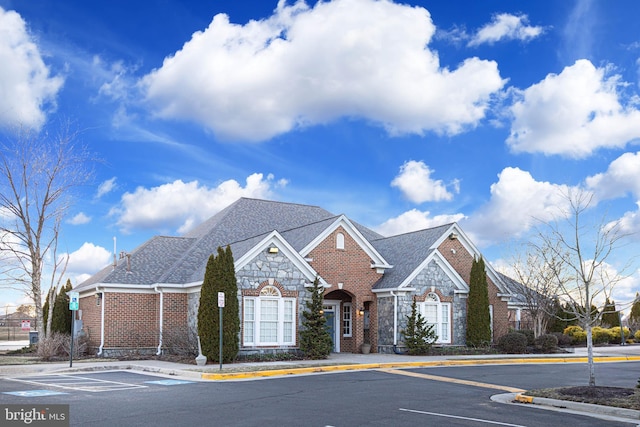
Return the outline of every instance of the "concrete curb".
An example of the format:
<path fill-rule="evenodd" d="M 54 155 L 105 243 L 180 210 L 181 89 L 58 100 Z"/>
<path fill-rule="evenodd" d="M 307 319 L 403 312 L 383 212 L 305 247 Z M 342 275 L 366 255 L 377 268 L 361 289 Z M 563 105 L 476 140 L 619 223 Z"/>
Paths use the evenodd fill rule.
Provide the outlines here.
<path fill-rule="evenodd" d="M 475 359 L 405 362 L 395 362 L 360 364 L 336 365 L 274 369 L 259 371 L 233 372 L 205 372 L 201 373 L 201 379 L 217 381 L 232 380 L 243 380 L 255 378 L 277 377 L 295 375 L 303 375 L 334 372 L 397 368 L 412 368 L 446 366 L 484 365 L 491 364 L 497 365 L 502 364 L 545 363 L 587 363 L 587 357 L 572 357 L 554 358 L 519 358 L 497 359 Z M 640 361 L 640 356 L 618 356 L 614 357 L 600 357 L 594 358 L 594 362 L 602 363 L 628 361 Z"/>
<path fill-rule="evenodd" d="M 613 417 L 617 417 L 635 420 L 640 420 L 640 411 L 636 410 L 585 403 L 538 397 L 527 396 L 522 394 L 516 394 L 514 400 L 519 403 L 538 405 L 552 407 L 562 409 L 569 409 L 574 411 L 591 413 L 609 416 Z"/>

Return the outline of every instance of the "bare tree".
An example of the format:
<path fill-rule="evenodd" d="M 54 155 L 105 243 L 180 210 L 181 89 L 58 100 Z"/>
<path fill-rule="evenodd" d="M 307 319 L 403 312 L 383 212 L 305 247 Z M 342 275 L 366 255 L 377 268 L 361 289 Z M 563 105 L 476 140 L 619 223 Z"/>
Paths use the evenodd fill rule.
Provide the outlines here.
<path fill-rule="evenodd" d="M 37 329 L 42 331 L 43 319 L 42 305 L 43 289 L 43 271 L 51 272 L 50 286 L 58 286 L 61 279 L 54 276 L 63 274 L 66 260 L 56 255 L 62 222 L 70 207 L 72 189 L 86 183 L 91 175 L 88 168 L 90 156 L 86 149 L 76 143 L 77 132 L 71 132 L 68 124 L 60 127 L 60 133 L 54 136 L 25 128 L 20 128 L 0 143 L 0 254 L 3 260 L 3 285 L 23 291 L 34 303 Z"/>
<path fill-rule="evenodd" d="M 549 324 L 555 314 L 557 306 L 557 297 L 561 285 L 566 278 L 556 276 L 561 270 L 557 264 L 560 261 L 549 253 L 550 249 L 546 247 L 528 243 L 524 252 L 517 252 L 511 264 L 515 280 L 521 285 L 519 289 L 522 296 L 522 301 L 524 309 L 531 319 L 533 323 L 534 336 L 538 337 L 546 333 Z"/>
<path fill-rule="evenodd" d="M 610 297 L 615 285 L 625 278 L 624 273 L 629 267 L 629 263 L 616 271 L 607 261 L 623 246 L 623 239 L 628 236 L 623 233 L 619 222 L 607 222 L 604 218 L 598 223 L 582 223 L 593 201 L 593 195 L 583 191 L 566 193 L 567 207 L 558 220 L 547 223 L 538 234 L 538 254 L 544 262 L 545 268 L 552 270 L 558 287 L 558 297 L 566 302 L 566 306 L 572 315 L 585 330 L 587 338 L 589 385 L 595 387 L 595 377 L 593 357 L 592 327 L 600 321 L 606 299 Z"/>

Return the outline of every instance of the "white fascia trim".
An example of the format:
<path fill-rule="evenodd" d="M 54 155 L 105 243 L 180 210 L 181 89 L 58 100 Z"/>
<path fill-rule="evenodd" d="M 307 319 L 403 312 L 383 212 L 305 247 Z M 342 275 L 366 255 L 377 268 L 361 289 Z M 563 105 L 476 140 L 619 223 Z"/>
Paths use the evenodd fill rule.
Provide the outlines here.
<path fill-rule="evenodd" d="M 431 251 L 431 253 L 410 275 L 406 277 L 404 281 L 399 285 L 398 289 L 401 289 L 407 286 L 425 269 L 433 259 L 437 264 L 453 282 L 456 287 L 454 291 L 458 291 L 468 293 L 469 287 L 458 273 L 438 250 Z"/>
<path fill-rule="evenodd" d="M 405 294 L 410 293 L 416 291 L 416 288 L 408 287 L 406 288 L 389 288 L 373 290 L 372 291 L 376 296 L 380 298 L 384 297 L 388 297 L 395 296 L 391 293 L 393 292 L 397 292 L 396 296 L 400 294 Z"/>
<path fill-rule="evenodd" d="M 390 268 L 392 267 L 375 249 L 370 243 L 357 229 L 345 215 L 340 215 L 336 220 L 314 239 L 304 248 L 300 252 L 301 256 L 306 256 L 340 226 L 343 228 L 370 257 L 373 261 L 372 268 Z"/>
<path fill-rule="evenodd" d="M 98 283 L 89 288 L 79 291 L 82 296 L 90 296 L 96 293 L 106 292 L 131 293 L 156 293 L 156 288 L 162 289 L 163 292 L 172 293 L 183 293 L 187 292 L 187 289 L 195 286 L 201 286 L 202 283 L 192 284 L 157 283 L 140 285 L 140 284 L 103 283 Z"/>
<path fill-rule="evenodd" d="M 238 271 L 246 265 L 258 255 L 261 251 L 266 251 L 269 246 L 274 246 L 278 248 L 284 256 L 288 258 L 304 275 L 309 282 L 313 282 L 319 275 L 305 260 L 303 256 L 294 249 L 275 229 L 262 240 L 253 247 L 234 263 L 235 270 Z M 327 284 L 320 276 L 319 280 L 320 284 L 325 285 Z"/>
<path fill-rule="evenodd" d="M 483 255 L 457 223 L 453 223 L 449 229 L 435 242 L 432 248 L 437 249 L 444 240 L 448 239 L 452 232 L 453 233 L 457 234 L 457 239 L 469 253 L 476 257 L 481 257 Z M 485 258 L 485 269 L 487 274 L 498 288 L 501 293 L 506 293 L 506 289 L 504 284 L 490 263 Z"/>

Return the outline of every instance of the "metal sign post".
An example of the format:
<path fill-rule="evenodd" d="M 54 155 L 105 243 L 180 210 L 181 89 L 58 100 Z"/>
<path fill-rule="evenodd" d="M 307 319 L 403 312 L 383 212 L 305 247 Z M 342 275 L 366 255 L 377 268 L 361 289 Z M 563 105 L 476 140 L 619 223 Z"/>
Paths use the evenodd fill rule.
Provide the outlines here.
<path fill-rule="evenodd" d="M 70 369 L 72 366 L 73 354 L 75 322 L 75 313 L 79 308 L 79 293 L 71 291 L 67 293 L 69 300 L 69 309 L 71 310 L 72 318 L 71 330 L 70 353 Z"/>
<path fill-rule="evenodd" d="M 218 292 L 218 296 L 219 318 L 219 369 L 222 370 L 222 366 L 223 342 L 223 309 L 225 305 L 225 294 L 222 292 Z"/>

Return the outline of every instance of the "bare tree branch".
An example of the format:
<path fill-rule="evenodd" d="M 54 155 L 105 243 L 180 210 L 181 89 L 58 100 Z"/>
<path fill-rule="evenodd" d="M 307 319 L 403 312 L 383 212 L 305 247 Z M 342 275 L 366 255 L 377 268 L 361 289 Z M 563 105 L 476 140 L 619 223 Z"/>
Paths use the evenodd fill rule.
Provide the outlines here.
<path fill-rule="evenodd" d="M 2 286 L 21 289 L 34 303 L 36 311 L 36 323 L 40 329 L 43 323 L 42 302 L 42 277 L 47 257 L 53 255 L 53 262 L 51 284 L 60 282 L 61 277 L 55 278 L 56 274 L 65 273 L 55 258 L 62 221 L 71 206 L 72 189 L 88 182 L 91 175 L 88 166 L 91 157 L 87 149 L 77 143 L 78 132 L 72 131 L 68 123 L 60 127 L 58 135 L 52 137 L 46 133 L 40 133 L 21 126 L 15 133 L 0 144 L 0 252 L 3 260 L 0 278 Z"/>

